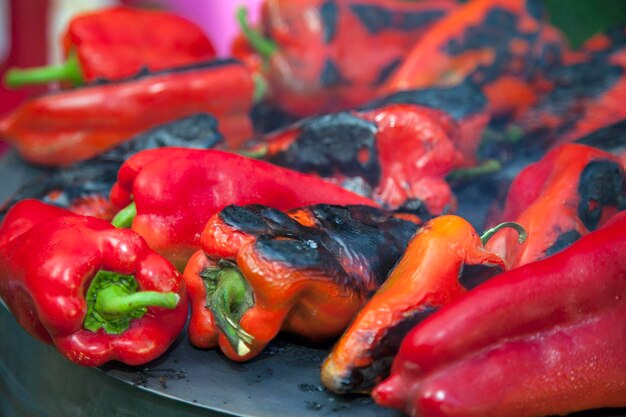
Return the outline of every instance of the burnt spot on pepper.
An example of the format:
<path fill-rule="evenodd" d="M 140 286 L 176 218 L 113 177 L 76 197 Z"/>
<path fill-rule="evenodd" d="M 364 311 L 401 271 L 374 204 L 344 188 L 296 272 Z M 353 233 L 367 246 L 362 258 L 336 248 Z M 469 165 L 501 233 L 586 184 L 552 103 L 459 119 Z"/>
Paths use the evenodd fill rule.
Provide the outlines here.
<path fill-rule="evenodd" d="M 582 237 L 578 231 L 574 230 L 570 230 L 559 235 L 555 241 L 545 252 L 545 257 L 550 256 L 559 252 L 563 250 L 568 247 Z"/>
<path fill-rule="evenodd" d="M 389 10 L 383 7 L 369 4 L 353 4 L 349 6 L 351 10 L 370 34 L 375 34 L 383 30 L 390 28 L 393 24 L 393 13 Z"/>
<path fill-rule="evenodd" d="M 387 215 L 380 209 L 364 206 L 336 206 L 323 204 L 300 209 L 308 211 L 315 221 L 313 226 L 305 226 L 278 210 L 257 205 L 241 207 L 230 206 L 223 210 L 220 216 L 227 224 L 244 232 L 257 236 L 253 249 L 266 261 L 283 263 L 287 268 L 318 271 L 336 283 L 364 294 L 371 292 L 385 280 L 388 272 L 401 256 L 409 240 L 418 228 L 417 224 Z"/>
<path fill-rule="evenodd" d="M 487 107 L 487 97 L 471 81 L 468 80 L 458 85 L 451 87 L 435 87 L 431 88 L 401 91 L 371 102 L 364 106 L 366 110 L 378 108 L 390 104 L 411 104 L 424 106 L 442 110 L 447 113 L 456 120 L 461 120 L 471 115 L 486 111 Z"/>
<path fill-rule="evenodd" d="M 335 0 L 329 0 L 320 6 L 320 15 L 322 23 L 323 28 L 324 42 L 327 44 L 331 43 L 336 35 L 338 22 L 338 7 Z"/>
<path fill-rule="evenodd" d="M 470 264 L 462 264 L 461 268 L 458 275 L 458 280 L 461 285 L 468 290 L 470 290 L 481 284 L 494 276 L 504 272 L 504 268 L 500 265 L 488 264 L 478 264 L 474 265 Z"/>
<path fill-rule="evenodd" d="M 383 67 L 380 71 L 377 78 L 374 83 L 374 85 L 380 85 L 388 79 L 390 75 L 394 72 L 403 61 L 401 57 L 397 59 L 392 61 Z"/>
<path fill-rule="evenodd" d="M 416 198 L 412 198 L 406 200 L 402 205 L 393 212 L 414 214 L 424 221 L 429 220 L 434 217 L 432 213 L 431 214 L 426 205 L 422 200 Z"/>
<path fill-rule="evenodd" d="M 344 77 L 341 73 L 339 68 L 333 60 L 329 58 L 327 58 L 324 64 L 320 77 L 320 83 L 322 87 L 330 87 L 349 84 L 349 80 Z"/>
<path fill-rule="evenodd" d="M 347 112 L 331 114 L 306 120 L 301 126 L 300 133 L 294 142 L 284 151 L 271 156 L 268 160 L 278 165 L 294 169 L 301 172 L 313 172 L 325 177 L 331 176 L 337 172 L 349 177 L 361 177 L 372 186 L 376 186 L 380 182 L 381 172 L 376 145 L 377 127 L 375 123 L 361 119 Z"/>
<path fill-rule="evenodd" d="M 626 148 L 626 120 L 621 121 L 613 124 L 593 132 L 577 140 L 576 143 L 584 144 L 598 148 L 611 153 L 620 151 Z"/>
<path fill-rule="evenodd" d="M 426 10 L 428 11 L 414 12 L 398 13 L 398 22 L 397 26 L 400 30 L 409 31 L 432 24 L 444 16 L 445 12 L 441 10 Z"/>
<path fill-rule="evenodd" d="M 624 171 L 618 163 L 607 160 L 597 160 L 589 163 L 583 170 L 580 176 L 578 188 L 578 193 L 580 197 L 577 212 L 579 217 L 587 229 L 591 231 L 597 228 L 606 207 L 614 207 L 621 210 L 624 199 Z"/>
<path fill-rule="evenodd" d="M 403 339 L 414 327 L 435 312 L 437 308 L 429 306 L 422 306 L 419 310 L 407 312 L 405 316 L 398 322 L 384 329 L 384 334 L 379 336 L 380 340 L 375 345 L 371 353 L 372 361 L 367 367 L 352 367 L 349 377 L 340 381 L 341 387 L 337 387 L 339 392 L 369 392 L 382 380 L 386 378 L 389 374 L 394 356 L 396 355 Z M 378 335 L 364 335 L 364 337 L 370 336 L 375 337 Z M 363 343 L 372 343 L 368 341 Z"/>

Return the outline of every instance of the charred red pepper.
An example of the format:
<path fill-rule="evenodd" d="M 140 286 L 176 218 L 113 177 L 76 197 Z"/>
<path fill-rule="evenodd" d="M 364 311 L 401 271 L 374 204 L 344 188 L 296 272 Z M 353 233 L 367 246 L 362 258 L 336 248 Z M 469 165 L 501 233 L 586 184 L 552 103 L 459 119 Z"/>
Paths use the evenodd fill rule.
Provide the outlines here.
<path fill-rule="evenodd" d="M 431 108 L 400 104 L 395 104 L 368 111 L 341 112 L 307 119 L 276 133 L 267 135 L 259 140 L 259 145 L 251 148 L 251 152 L 264 154 L 263 158 L 277 165 L 308 173 L 313 173 L 329 179 L 345 188 L 366 196 L 388 208 L 412 212 L 426 219 L 455 209 L 456 202 L 449 187 L 444 178 L 450 171 L 464 164 L 462 156 L 455 146 L 458 139 L 458 128 L 454 120 L 444 113 Z"/>
<path fill-rule="evenodd" d="M 22 70 L 13 68 L 5 76 L 5 83 L 11 87 L 60 81 L 68 82 L 74 85 L 80 85 L 100 79 L 117 80 L 132 76 L 145 69 L 156 71 L 205 61 L 215 58 L 215 52 L 213 46 L 200 27 L 174 14 L 163 11 L 130 8 L 126 7 L 113 7 L 79 15 L 70 21 L 63 38 L 64 53 L 67 60 L 63 65 Z"/>
<path fill-rule="evenodd" d="M 626 213 L 621 213 L 604 227 L 585 236 L 563 251 L 550 257 L 498 275 L 438 312 L 412 330 L 404 340 L 392 366 L 392 376 L 374 389 L 373 398 L 379 405 L 400 409 L 412 416 L 514 416 L 561 415 L 585 409 L 626 406 L 626 303 Z"/>
<path fill-rule="evenodd" d="M 488 97 L 491 108 L 496 114 L 520 114 L 536 101 L 537 95 L 532 82 L 535 76 L 552 66 L 559 64 L 565 44 L 563 37 L 545 21 L 542 4 L 536 0 L 475 0 L 464 4 L 434 25 L 415 45 L 402 64 L 382 88 L 386 92 L 391 92 L 436 86 L 451 86 L 469 80 L 479 86 Z"/>
<path fill-rule="evenodd" d="M 54 343 L 61 354 L 80 365 L 97 366 L 109 361 L 116 360 L 132 365 L 144 364 L 161 355 L 182 331 L 187 317 L 187 301 L 186 288 L 181 276 L 171 264 L 148 248 L 144 240 L 133 231 L 117 229 L 104 220 L 76 215 L 68 211 L 33 200 L 23 200 L 8 212 L 0 228 L 0 295 L 20 324 L 32 335 L 47 343 Z"/>
<path fill-rule="evenodd" d="M 263 204 L 279 209 L 289 209 L 315 203 L 376 205 L 372 201 L 313 176 L 303 174 L 235 154 L 212 150 L 195 150 L 179 148 L 164 148 L 141 152 L 128 159 L 119 170 L 118 179 L 111 192 L 111 200 L 120 208 L 127 206 L 132 218 L 132 229 L 139 233 L 152 248 L 182 268 L 187 260 L 200 246 L 200 235 L 206 223 L 213 214 L 229 205 Z M 125 210 L 116 222 L 124 223 Z"/>
<path fill-rule="evenodd" d="M 0 121 L 0 137 L 17 148 L 18 152 L 29 162 L 46 165 L 66 165 L 92 157 L 156 125 L 201 112 L 209 113 L 218 120 L 220 132 L 224 135 L 227 146 L 236 147 L 252 134 L 252 125 L 249 118 L 254 88 L 251 76 L 243 65 L 234 61 L 225 60 L 160 72 L 151 73 L 122 81 L 92 84 L 81 88 L 61 91 L 30 99 Z"/>
<path fill-rule="evenodd" d="M 417 224 L 390 215 L 379 209 L 365 206 L 346 206 L 317 205 L 283 213 L 272 208 L 254 205 L 244 207 L 230 206 L 213 216 L 202 233 L 202 250 L 197 252 L 187 266 L 184 276 L 189 288 L 192 310 L 189 332 L 191 343 L 204 349 L 219 346 L 229 359 L 244 361 L 256 356 L 282 329 L 317 341 L 336 336 L 342 332 L 371 293 L 379 286 L 402 253 L 408 241 L 417 228 Z"/>
<path fill-rule="evenodd" d="M 489 278 L 504 271 L 504 261 L 495 254 L 484 249 L 484 244 L 501 227 L 516 227 L 522 242 L 526 237 L 525 231 L 516 224 L 504 223 L 497 228 L 491 229 L 480 238 L 470 223 L 460 217 L 450 215 L 437 217 L 424 224 L 410 241 L 405 252 L 386 280 L 361 310 L 333 348 L 321 367 L 321 380 L 327 388 L 336 393 L 367 393 L 388 376 L 391 361 L 399 349 L 401 341 L 414 326 L 440 308 L 448 304 Z"/>
<path fill-rule="evenodd" d="M 289 112 L 301 116 L 353 108 L 375 97 L 381 84 L 390 76 L 416 41 L 434 24 L 457 6 L 456 1 L 446 0 L 410 2 L 395 0 L 311 0 L 294 2 L 287 0 L 267 0 L 262 8 L 261 31 L 257 32 L 244 26 L 244 31 L 253 46 L 268 59 L 265 73 L 269 84 L 269 96 L 273 103 Z M 244 60 L 249 55 L 244 52 Z"/>
<path fill-rule="evenodd" d="M 529 237 L 523 245 L 516 244 L 514 235 L 507 230 L 503 230 L 488 243 L 487 248 L 497 253 L 506 261 L 507 267 L 512 268 L 549 256 L 564 249 L 583 236 L 601 226 L 620 210 L 626 209 L 626 175 L 618 158 L 604 151 L 583 145 L 575 144 L 567 144 L 556 148 L 550 152 L 540 161 L 525 168 L 512 183 L 501 220 L 513 220 L 523 226 L 528 232 Z"/>

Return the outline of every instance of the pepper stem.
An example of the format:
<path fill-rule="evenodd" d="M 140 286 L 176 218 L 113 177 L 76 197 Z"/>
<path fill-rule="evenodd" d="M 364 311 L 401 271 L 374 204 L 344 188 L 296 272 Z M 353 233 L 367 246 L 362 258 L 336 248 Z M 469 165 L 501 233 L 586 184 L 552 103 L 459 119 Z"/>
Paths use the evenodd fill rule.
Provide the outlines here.
<path fill-rule="evenodd" d="M 234 264 L 221 260 L 217 267 L 211 267 L 206 269 L 200 274 L 204 281 L 207 292 L 206 305 L 213 313 L 216 323 L 238 355 L 243 356 L 250 352 L 250 346 L 255 338 L 240 327 L 239 322 L 244 313 L 254 305 L 253 295 L 250 287 L 238 268 Z"/>
<path fill-rule="evenodd" d="M 479 165 L 475 167 L 465 168 L 460 168 L 453 171 L 449 173 L 446 179 L 449 181 L 459 181 L 463 180 L 466 181 L 476 177 L 500 171 L 503 168 L 500 162 L 494 159 L 490 159 Z"/>
<path fill-rule="evenodd" d="M 518 241 L 521 245 L 526 241 L 527 237 L 527 232 L 521 224 L 514 222 L 504 222 L 484 232 L 480 239 L 483 245 L 483 246 L 499 231 L 504 228 L 512 228 L 518 232 Z"/>
<path fill-rule="evenodd" d="M 236 14 L 237 21 L 244 36 L 254 49 L 262 56 L 267 59 L 278 49 L 277 44 L 270 39 L 266 37 L 261 33 L 250 26 L 247 19 L 247 9 L 244 7 L 238 7 Z"/>
<path fill-rule="evenodd" d="M 87 305 L 87 313 L 83 324 L 84 328 L 95 332 L 102 328 L 108 334 L 121 334 L 129 327 L 131 320 L 143 317 L 146 313 L 148 307 L 161 307 L 169 309 L 176 308 L 180 299 L 179 295 L 173 292 L 139 291 L 139 286 L 135 278 L 129 275 L 124 275 L 109 271 L 100 270 L 93 279 L 87 291 L 86 299 Z"/>
<path fill-rule="evenodd" d="M 22 86 L 30 85 L 45 84 L 54 81 L 66 81 L 70 82 L 74 85 L 80 85 L 85 82 L 76 53 L 70 53 L 66 62 L 62 64 L 23 69 L 19 68 L 12 68 L 6 74 L 4 80 L 5 85 L 10 88 L 18 88 Z"/>
<path fill-rule="evenodd" d="M 119 228 L 130 228 L 132 225 L 132 223 L 137 214 L 136 203 L 133 201 L 127 206 L 118 212 L 114 217 L 111 222 L 112 225 Z"/>
<path fill-rule="evenodd" d="M 266 144 L 259 146 L 257 149 L 253 150 L 239 149 L 236 153 L 246 157 L 251 158 L 257 159 L 265 157 L 268 153 L 269 152 L 269 148 L 267 144 Z"/>

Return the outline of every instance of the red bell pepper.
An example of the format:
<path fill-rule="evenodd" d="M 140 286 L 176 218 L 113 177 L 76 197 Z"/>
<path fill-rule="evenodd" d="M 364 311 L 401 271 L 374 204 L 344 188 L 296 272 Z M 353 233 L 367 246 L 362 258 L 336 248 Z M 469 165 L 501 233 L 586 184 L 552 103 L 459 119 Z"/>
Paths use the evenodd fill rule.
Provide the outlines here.
<path fill-rule="evenodd" d="M 189 329 L 190 343 L 202 348 L 220 347 L 228 358 L 238 361 L 248 360 L 259 354 L 281 330 L 294 333 L 309 339 L 319 341 L 340 335 L 372 292 L 376 290 L 401 255 L 407 243 L 418 227 L 416 223 L 402 219 L 376 208 L 365 206 L 336 206 L 322 204 L 283 212 L 264 206 L 229 206 L 212 217 L 202 233 L 202 250 L 193 255 L 184 272 L 184 278 L 188 285 L 192 309 Z"/>
<path fill-rule="evenodd" d="M 252 134 L 252 124 L 249 117 L 252 104 L 254 86 L 251 76 L 243 65 L 234 61 L 224 60 L 167 71 L 147 74 L 117 82 L 92 84 L 84 87 L 57 92 L 30 99 L 0 121 L 0 137 L 17 148 L 18 152 L 29 162 L 46 165 L 66 165 L 92 157 L 144 131 L 163 123 L 201 112 L 209 113 L 218 120 L 220 131 L 224 136 L 228 146 L 236 147 Z"/>
<path fill-rule="evenodd" d="M 394 104 L 368 111 L 358 111 L 335 113 L 306 119 L 276 133 L 270 134 L 259 139 L 259 144 L 249 149 L 252 154 L 259 153 L 266 161 L 302 172 L 313 173 L 329 179 L 345 188 L 363 195 L 390 209 L 408 211 L 418 215 L 424 220 L 443 213 L 455 210 L 456 202 L 444 176 L 465 163 L 457 148 L 459 140 L 458 126 L 452 118 L 443 112 L 426 107 L 400 104 Z"/>
<path fill-rule="evenodd" d="M 165 11 L 112 7 L 78 15 L 70 21 L 63 38 L 64 53 L 67 61 L 62 65 L 21 70 L 17 69 L 9 70 L 5 77 L 6 84 L 11 87 L 55 81 L 65 81 L 77 86 L 100 79 L 117 80 L 132 76 L 145 69 L 156 71 L 205 61 L 215 58 L 215 52 L 213 46 L 200 27 L 174 14 Z"/>
<path fill-rule="evenodd" d="M 333 348 L 321 367 L 321 378 L 324 385 L 330 390 L 337 393 L 367 393 L 384 378 L 388 376 L 391 361 L 397 352 L 401 342 L 411 328 L 442 307 L 450 303 L 485 280 L 505 270 L 504 261 L 495 254 L 484 249 L 484 245 L 491 236 L 502 227 L 514 227 L 520 233 L 519 240 L 523 241 L 527 235 L 517 224 L 507 223 L 486 231 L 481 238 L 469 223 L 461 217 L 449 215 L 436 217 L 423 225 L 410 241 L 402 257 L 381 286 L 359 312 Z"/>
<path fill-rule="evenodd" d="M 33 200 L 23 200 L 8 212 L 0 228 L 0 295 L 20 324 L 32 335 L 45 342 L 54 343 L 61 354 L 80 365 L 97 366 L 109 361 L 117 360 L 130 365 L 145 364 L 163 353 L 182 331 L 187 317 L 187 301 L 186 288 L 181 276 L 171 264 L 148 248 L 144 240 L 133 231 L 117 229 L 105 221 L 91 217 L 77 215 L 65 210 Z"/>
<path fill-rule="evenodd" d="M 604 227 L 585 236 L 563 251 L 550 257 L 501 274 L 482 284 L 452 304 L 436 313 L 416 327 L 405 338 L 393 363 L 391 377 L 375 388 L 373 398 L 379 405 L 400 409 L 412 416 L 428 417 L 435 416 L 509 416 L 513 417 L 557 415 L 593 408 L 626 406 L 626 256 L 626 213 L 620 213 Z"/>
<path fill-rule="evenodd" d="M 239 155 L 215 150 L 195 150 L 180 148 L 163 148 L 141 152 L 128 159 L 119 170 L 118 179 L 111 192 L 111 201 L 120 208 L 127 207 L 132 219 L 132 229 L 140 234 L 152 248 L 182 268 L 188 259 L 200 246 L 200 235 L 210 217 L 228 205 L 264 204 L 277 209 L 288 209 L 316 203 L 376 205 L 372 201 L 313 176 L 303 174 Z M 123 212 L 114 223 L 122 224 L 131 222 L 125 219 Z"/>
<path fill-rule="evenodd" d="M 581 237 L 601 226 L 620 210 L 626 209 L 626 175 L 618 158 L 604 151 L 583 145 L 575 144 L 566 144 L 553 149 L 540 161 L 525 168 L 512 183 L 501 220 L 511 220 L 520 224 L 528 231 L 529 237 L 523 245 L 516 244 L 514 235 L 507 230 L 502 231 L 489 241 L 487 248 L 505 259 L 508 268 L 517 267 L 553 254 L 565 248 Z"/>
<path fill-rule="evenodd" d="M 267 38 L 243 24 L 243 30 L 252 45 L 267 58 L 267 68 L 264 72 L 269 84 L 269 97 L 273 104 L 295 115 L 303 116 L 353 108 L 376 97 L 380 86 L 392 73 L 415 43 L 432 25 L 458 6 L 453 0 L 425 0 L 417 2 L 394 0 L 348 0 L 342 1 L 310 0 L 296 2 L 288 0 L 267 0 L 262 8 L 261 31 Z M 255 65 L 244 50 L 242 58 Z"/>
<path fill-rule="evenodd" d="M 383 91 L 387 93 L 436 86 L 451 86 L 470 80 L 482 89 L 489 99 L 491 109 L 496 114 L 521 114 L 537 100 L 537 93 L 532 82 L 538 73 L 561 62 L 561 55 L 566 46 L 563 36 L 546 22 L 540 2 L 532 0 L 476 0 L 467 2 L 438 22 L 419 40 L 398 69 L 383 86 Z"/>

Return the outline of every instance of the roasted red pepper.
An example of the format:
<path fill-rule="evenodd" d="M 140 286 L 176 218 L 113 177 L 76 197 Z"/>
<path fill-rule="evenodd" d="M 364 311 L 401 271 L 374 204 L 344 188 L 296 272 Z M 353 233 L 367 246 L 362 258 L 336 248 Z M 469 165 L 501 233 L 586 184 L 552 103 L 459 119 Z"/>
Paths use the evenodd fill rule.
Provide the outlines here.
<path fill-rule="evenodd" d="M 262 204 L 281 209 L 288 209 L 316 203 L 376 205 L 372 201 L 313 176 L 303 174 L 235 154 L 212 150 L 195 150 L 179 148 L 164 148 L 140 152 L 127 160 L 119 170 L 118 179 L 111 192 L 111 200 L 120 208 L 129 205 L 130 212 L 136 210 L 136 218 L 133 213 L 132 229 L 139 233 L 152 248 L 182 268 L 188 259 L 200 246 L 200 235 L 206 223 L 212 215 L 228 205 Z"/>
<path fill-rule="evenodd" d="M 521 242 L 526 237 L 525 233 L 517 224 L 504 223 L 497 229 L 490 229 L 481 238 L 469 223 L 461 217 L 449 215 L 435 218 L 423 225 L 409 243 L 405 252 L 386 280 L 358 314 L 333 348 L 322 366 L 321 377 L 323 384 L 332 391 L 338 393 L 366 393 L 388 375 L 391 362 L 397 352 L 402 340 L 413 327 L 438 309 L 448 304 L 487 279 L 504 271 L 504 261 L 496 255 L 484 249 L 483 245 L 501 227 L 513 226 L 519 231 Z"/>
<path fill-rule="evenodd" d="M 466 3 L 435 24 L 415 45 L 402 64 L 384 85 L 383 92 L 391 92 L 436 86 L 452 86 L 469 79 L 482 89 L 489 99 L 492 110 L 497 114 L 520 114 L 538 99 L 531 80 L 548 67 L 559 64 L 565 44 L 562 36 L 544 21 L 542 4 L 535 0 L 475 0 Z"/>
<path fill-rule="evenodd" d="M 509 416 L 514 417 L 556 415 L 592 408 L 626 406 L 626 256 L 626 213 L 621 213 L 604 227 L 585 236 L 563 251 L 550 257 L 498 275 L 438 312 L 412 330 L 404 340 L 392 366 L 392 376 L 374 389 L 373 398 L 379 405 L 400 409 L 412 416 Z"/>
<path fill-rule="evenodd" d="M 263 158 L 275 164 L 307 173 L 313 173 L 329 179 L 345 188 L 366 196 L 388 208 L 412 212 L 426 219 L 455 209 L 456 202 L 449 187 L 444 178 L 450 171 L 464 164 L 463 157 L 456 149 L 454 139 L 458 140 L 458 128 L 454 120 L 442 112 L 431 108 L 409 105 L 395 104 L 368 111 L 341 112 L 307 119 L 279 132 L 262 137 L 257 146 L 251 148 L 251 152 L 264 154 Z"/>
<path fill-rule="evenodd" d="M 46 165 L 66 165 L 92 157 L 130 138 L 134 135 L 163 123 L 200 112 L 210 113 L 218 120 L 220 132 L 224 135 L 227 146 L 236 147 L 253 133 L 249 114 L 252 104 L 254 86 L 250 74 L 243 65 L 234 61 L 227 60 L 143 75 L 134 78 L 116 82 L 94 84 L 83 87 L 49 94 L 28 100 L 0 122 L 0 137 L 16 147 L 19 153 L 30 162 Z"/>
<path fill-rule="evenodd" d="M 268 58 L 266 76 L 268 80 L 270 100 L 276 105 L 291 113 L 301 116 L 353 108 L 377 96 L 378 89 L 400 63 L 416 41 L 436 22 L 458 6 L 454 0 L 444 0 L 411 2 L 396 0 L 310 0 L 293 2 L 288 0 L 265 0 L 261 21 L 263 33 L 268 39 L 244 26 L 253 46 Z"/>
<path fill-rule="evenodd" d="M 79 15 L 71 20 L 64 35 L 63 44 L 66 61 L 63 65 L 23 70 L 15 69 L 8 71 L 5 78 L 6 84 L 12 87 L 56 81 L 68 82 L 74 85 L 79 85 L 100 79 L 117 80 L 132 76 L 147 68 L 154 71 L 188 65 L 213 59 L 216 55 L 213 46 L 200 27 L 174 14 L 163 11 L 117 7 L 113 7 Z"/>
<path fill-rule="evenodd" d="M 181 276 L 171 264 L 148 248 L 144 240 L 134 232 L 115 228 L 105 221 L 91 217 L 76 215 L 68 211 L 33 200 L 23 200 L 8 212 L 0 228 L 0 295 L 20 324 L 32 335 L 45 342 L 54 343 L 61 354 L 80 365 L 97 366 L 109 361 L 116 360 L 132 365 L 144 364 L 161 355 L 182 331 L 187 317 L 187 301 L 186 288 Z"/>
<path fill-rule="evenodd" d="M 202 233 L 202 250 L 195 254 L 185 270 L 184 277 L 188 285 L 192 307 L 189 333 L 192 344 L 204 348 L 219 347 L 231 360 L 242 361 L 255 357 L 282 329 L 317 341 L 336 336 L 342 332 L 370 294 L 379 286 L 400 256 L 417 227 L 415 223 L 392 216 L 379 209 L 365 206 L 346 206 L 317 205 L 284 213 L 268 207 L 254 205 L 244 207 L 230 206 L 213 216 Z"/>
<path fill-rule="evenodd" d="M 523 245 L 516 244 L 514 235 L 507 230 L 500 231 L 487 245 L 488 249 L 497 253 L 505 260 L 508 268 L 513 268 L 551 255 L 562 250 L 584 235 L 601 226 L 620 210 L 626 209 L 626 175 L 618 158 L 604 151 L 583 145 L 575 144 L 567 144 L 556 148 L 550 152 L 540 161 L 525 168 L 512 183 L 501 220 L 513 220 L 523 226 L 528 232 L 529 237 Z"/>

